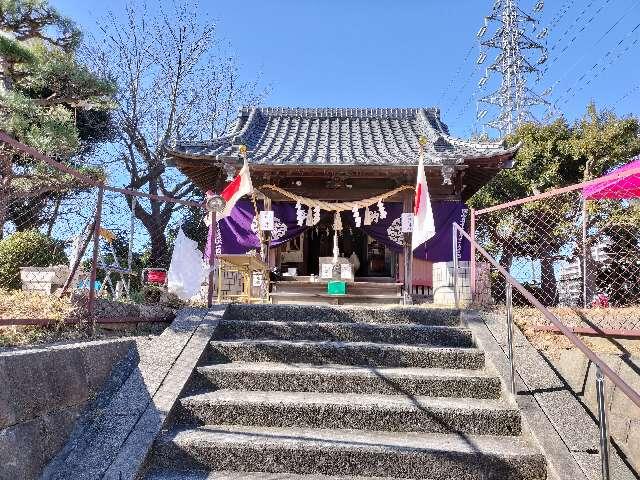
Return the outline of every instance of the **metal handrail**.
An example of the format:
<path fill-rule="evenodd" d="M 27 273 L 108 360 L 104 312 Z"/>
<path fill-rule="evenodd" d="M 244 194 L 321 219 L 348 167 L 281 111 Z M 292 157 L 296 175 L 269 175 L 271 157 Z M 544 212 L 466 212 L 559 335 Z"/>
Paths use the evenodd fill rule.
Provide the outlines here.
<path fill-rule="evenodd" d="M 636 167 L 620 172 L 614 172 L 604 176 L 592 180 L 586 181 L 568 186 L 554 189 L 544 192 L 497 205 L 480 209 L 475 211 L 476 216 L 489 213 L 540 200 L 583 189 L 587 187 L 610 181 L 623 179 L 635 175 L 640 175 L 640 167 Z"/>
<path fill-rule="evenodd" d="M 146 198 L 153 201 L 161 201 L 170 202 L 192 207 L 202 207 L 202 203 L 186 200 L 178 199 L 162 195 L 156 195 L 129 189 L 108 185 L 85 174 L 73 168 L 59 162 L 38 151 L 34 148 L 20 142 L 10 136 L 4 132 L 0 130 L 0 143 L 4 143 L 46 164 L 55 169 L 72 176 L 78 180 L 88 185 L 98 188 L 103 188 L 104 190 L 142 198 Z"/>
<path fill-rule="evenodd" d="M 503 267 L 462 228 L 457 223 L 453 223 L 454 243 L 458 233 L 463 235 L 486 259 L 490 263 L 502 274 L 505 279 L 513 288 L 517 289 L 524 298 L 542 313 L 544 317 L 557 327 L 573 344 L 577 348 L 591 361 L 599 368 L 603 375 L 607 377 L 617 387 L 637 406 L 640 408 L 640 394 L 630 386 L 589 348 L 572 330 L 567 327 L 551 312 L 540 302 L 519 282 Z M 458 257 L 454 254 L 454 258 Z"/>
<path fill-rule="evenodd" d="M 610 480 L 609 437 L 604 385 L 606 377 L 626 395 L 636 406 L 640 407 L 640 395 L 621 378 L 586 345 L 572 330 L 567 327 L 529 292 L 523 286 L 465 231 L 458 224 L 454 222 L 452 236 L 454 280 L 454 296 L 457 307 L 459 303 L 458 282 L 458 234 L 463 235 L 470 243 L 473 251 L 477 250 L 502 274 L 506 282 L 507 332 L 507 337 L 508 356 L 510 364 L 510 389 L 512 394 L 516 395 L 515 380 L 515 363 L 513 349 L 513 322 L 512 291 L 514 287 L 520 292 L 527 301 L 541 312 L 543 316 L 559 329 L 588 359 L 596 365 L 596 391 L 598 407 L 598 421 L 602 480 Z M 476 270 L 472 267 L 472 276 Z M 476 281 L 472 277 L 471 282 Z"/>

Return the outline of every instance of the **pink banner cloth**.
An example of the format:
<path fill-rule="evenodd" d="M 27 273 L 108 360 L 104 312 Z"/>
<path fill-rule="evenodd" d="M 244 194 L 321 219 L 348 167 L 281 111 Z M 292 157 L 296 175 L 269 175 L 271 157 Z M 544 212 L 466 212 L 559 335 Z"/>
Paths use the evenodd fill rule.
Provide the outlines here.
<path fill-rule="evenodd" d="M 583 195 L 585 199 L 623 199 L 640 198 L 640 158 L 639 156 L 633 161 L 616 169 L 607 175 L 600 178 L 599 181 L 588 186 L 583 189 Z M 637 172 L 621 178 L 615 178 L 615 176 L 634 169 L 639 170 L 639 172 Z"/>

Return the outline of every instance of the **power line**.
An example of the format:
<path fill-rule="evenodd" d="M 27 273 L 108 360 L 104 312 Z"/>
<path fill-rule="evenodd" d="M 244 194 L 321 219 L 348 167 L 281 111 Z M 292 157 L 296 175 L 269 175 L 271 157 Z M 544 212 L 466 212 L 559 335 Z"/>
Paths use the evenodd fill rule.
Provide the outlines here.
<path fill-rule="evenodd" d="M 441 93 L 439 98 L 438 105 L 443 105 L 444 100 L 458 78 L 461 74 L 469 59 L 473 51 L 476 47 L 475 42 L 469 49 L 466 54 L 460 66 L 448 84 Z"/>
<path fill-rule="evenodd" d="M 569 99 L 568 94 L 572 93 L 571 97 L 575 96 L 576 93 L 584 89 L 585 86 L 589 84 L 618 59 L 632 47 L 638 43 L 638 39 L 636 39 L 614 58 L 612 54 L 622 46 L 634 33 L 640 29 L 640 24 L 638 24 L 587 71 L 583 72 L 583 74 L 553 102 L 547 116 L 551 116 L 555 113 L 553 110 L 558 108 L 559 104 L 566 104 Z M 571 71 L 586 58 L 601 41 L 618 26 L 625 17 L 640 4 L 640 0 L 626 11 L 599 37 L 590 49 L 586 50 L 579 60 L 572 65 L 564 74 L 561 78 L 555 81 L 547 90 L 553 91 L 556 87 L 568 74 Z M 583 80 L 590 74 L 595 71 L 599 66 L 601 69 L 594 78 L 590 79 L 577 90 L 574 90 L 575 85 Z M 610 62 L 604 63 L 608 57 Z"/>
<path fill-rule="evenodd" d="M 636 93 L 640 92 L 640 83 L 633 87 L 618 99 L 613 105 L 616 106 L 620 104 L 623 101 L 630 97 Z"/>
<path fill-rule="evenodd" d="M 546 62 L 540 78 L 544 77 L 551 66 L 557 62 L 562 56 L 575 42 L 579 35 L 587 29 L 587 28 L 599 14 L 612 0 L 605 0 L 586 22 L 583 23 L 580 29 L 562 49 L 556 52 L 550 60 Z M 572 29 L 575 25 L 576 26 L 586 12 L 595 2 L 591 1 L 578 15 L 574 20 L 574 21 L 565 31 L 559 39 L 555 41 L 551 48 L 549 48 L 549 54 L 552 54 L 562 41 Z M 539 78 L 536 83 L 539 83 Z"/>

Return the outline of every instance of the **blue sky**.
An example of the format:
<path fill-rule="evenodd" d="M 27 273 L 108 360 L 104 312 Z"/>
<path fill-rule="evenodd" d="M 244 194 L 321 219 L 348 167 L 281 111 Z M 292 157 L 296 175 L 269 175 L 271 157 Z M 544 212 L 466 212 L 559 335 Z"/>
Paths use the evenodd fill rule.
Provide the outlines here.
<path fill-rule="evenodd" d="M 242 65 L 242 71 L 248 80 L 259 74 L 270 90 L 265 105 L 320 107 L 324 106 L 379 107 L 440 106 L 444 120 L 457 136 L 467 136 L 480 127 L 476 120 L 477 83 L 485 70 L 476 66 L 478 47 L 475 35 L 493 4 L 493 0 L 451 0 L 446 2 L 427 0 L 249 0 L 235 1 L 201 0 L 202 8 L 218 21 L 220 35 L 231 44 Z M 640 0 L 548 0 L 540 17 L 540 29 L 553 24 L 546 43 L 551 50 L 548 70 L 539 84 L 531 83 L 533 89 L 541 92 L 551 85 L 555 86 L 552 97 L 567 118 L 572 119 L 582 114 L 587 103 L 592 99 L 600 106 L 612 106 L 620 115 L 640 113 Z M 95 31 L 95 20 L 111 10 L 117 13 L 122 7 L 123 1 L 91 2 L 84 0 L 51 0 L 61 11 L 76 20 L 85 30 Z M 530 12 L 535 0 L 520 0 L 520 7 Z M 495 77 L 487 86 L 487 93 L 497 86 Z M 152 9 L 157 2 L 148 1 Z"/>

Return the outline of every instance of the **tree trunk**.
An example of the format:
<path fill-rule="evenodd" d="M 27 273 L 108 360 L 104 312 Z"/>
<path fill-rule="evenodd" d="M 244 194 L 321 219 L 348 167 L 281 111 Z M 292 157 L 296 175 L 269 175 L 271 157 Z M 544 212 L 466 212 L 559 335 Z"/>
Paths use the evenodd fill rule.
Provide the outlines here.
<path fill-rule="evenodd" d="M 170 262 L 170 258 L 165 234 L 166 224 L 162 225 L 160 222 L 154 221 L 154 225 L 150 231 L 151 247 L 150 266 L 155 267 L 161 267 L 168 268 Z"/>
<path fill-rule="evenodd" d="M 4 191 L 0 186 L 0 241 L 3 237 L 4 233 L 4 225 L 7 213 L 8 207 L 8 203 Z"/>
<path fill-rule="evenodd" d="M 165 234 L 167 226 L 171 217 L 163 214 L 161 207 L 163 202 L 150 200 L 151 212 L 148 212 L 136 201 L 134 212 L 135 217 L 141 221 L 149 236 L 149 242 L 151 250 L 148 267 L 161 268 L 168 268 L 170 261 L 167 242 Z M 130 209 L 131 207 L 131 198 L 128 198 L 128 203 Z"/>
<path fill-rule="evenodd" d="M 506 269 L 505 270 L 509 271 L 511 267 L 513 259 L 513 255 L 514 254 L 509 251 L 503 249 L 503 251 L 500 257 L 499 265 Z"/>
<path fill-rule="evenodd" d="M 547 306 L 554 306 L 557 302 L 557 286 L 554 269 L 553 258 L 546 256 L 541 258 L 541 298 L 537 299 Z"/>

